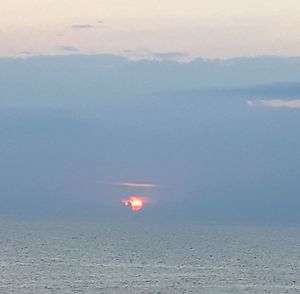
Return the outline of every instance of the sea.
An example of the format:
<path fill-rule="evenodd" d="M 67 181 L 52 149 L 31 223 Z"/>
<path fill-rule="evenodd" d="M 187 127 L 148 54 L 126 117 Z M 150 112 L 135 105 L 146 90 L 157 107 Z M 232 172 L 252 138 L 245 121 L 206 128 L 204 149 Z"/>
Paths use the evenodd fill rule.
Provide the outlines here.
<path fill-rule="evenodd" d="M 105 222 L 94 220 L 21 220 L 4 218 L 0 220 L 0 294 L 83 293 L 131 293 L 201 293 L 206 294 L 233 293 L 300 293 L 300 227 L 213 225 L 187 224 L 124 222 Z"/>

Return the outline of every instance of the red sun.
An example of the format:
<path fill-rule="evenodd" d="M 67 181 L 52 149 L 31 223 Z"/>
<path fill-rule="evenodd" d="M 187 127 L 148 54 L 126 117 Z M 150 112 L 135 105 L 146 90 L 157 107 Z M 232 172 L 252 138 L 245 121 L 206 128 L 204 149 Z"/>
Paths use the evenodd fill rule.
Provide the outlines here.
<path fill-rule="evenodd" d="M 136 196 L 132 196 L 127 199 L 123 200 L 122 202 L 125 206 L 129 206 L 130 204 L 132 212 L 133 211 L 139 211 L 143 206 L 146 201 L 145 201 L 146 199 L 142 197 Z"/>

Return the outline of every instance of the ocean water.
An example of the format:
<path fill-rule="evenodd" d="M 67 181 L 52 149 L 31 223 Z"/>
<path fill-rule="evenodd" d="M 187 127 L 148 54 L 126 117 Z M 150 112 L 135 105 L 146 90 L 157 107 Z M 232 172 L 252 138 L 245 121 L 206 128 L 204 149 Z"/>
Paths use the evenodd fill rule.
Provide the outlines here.
<path fill-rule="evenodd" d="M 129 223 L 104 223 L 93 221 L 19 221 L 18 220 L 0 220 L 0 293 L 16 293 L 20 294 L 39 293 L 164 293 L 274 293 L 300 293 L 300 228 L 254 227 L 188 225 Z"/>

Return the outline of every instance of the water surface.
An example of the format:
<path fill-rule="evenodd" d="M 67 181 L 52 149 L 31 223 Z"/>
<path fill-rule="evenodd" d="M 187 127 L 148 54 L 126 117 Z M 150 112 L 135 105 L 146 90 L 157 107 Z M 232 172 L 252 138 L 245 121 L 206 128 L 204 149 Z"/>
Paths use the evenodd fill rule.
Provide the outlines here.
<path fill-rule="evenodd" d="M 209 226 L 197 225 L 146 224 L 137 222 L 127 223 L 105 223 L 94 221 L 22 221 L 2 219 L 0 223 L 0 293 L 36 294 L 45 293 L 179 293 L 207 293 L 211 294 L 224 293 L 300 293 L 300 228 L 218 226 L 214 225 Z"/>

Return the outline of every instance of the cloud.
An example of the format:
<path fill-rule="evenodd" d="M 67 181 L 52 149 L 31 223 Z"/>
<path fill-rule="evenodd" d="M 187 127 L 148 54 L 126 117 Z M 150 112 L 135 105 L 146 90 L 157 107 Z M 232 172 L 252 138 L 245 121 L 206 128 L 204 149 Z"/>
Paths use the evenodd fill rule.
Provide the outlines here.
<path fill-rule="evenodd" d="M 76 48 L 71 46 L 58 46 L 57 49 L 61 51 L 70 52 L 79 52 L 79 49 Z"/>
<path fill-rule="evenodd" d="M 139 50 L 124 50 L 124 53 L 131 57 L 140 59 L 143 58 L 161 60 L 161 61 L 174 60 L 186 57 L 188 56 L 188 53 L 184 52 L 177 51 L 163 52 L 156 52 L 146 49 L 141 49 Z"/>
<path fill-rule="evenodd" d="M 252 100 L 247 101 L 247 105 L 250 107 L 260 107 L 279 108 L 291 108 L 295 109 L 296 108 L 300 108 L 300 99 L 292 99 L 288 100 L 278 99 L 272 99 L 270 100 L 266 100 L 250 101 Z"/>
<path fill-rule="evenodd" d="M 189 55 L 185 52 L 175 51 L 173 52 L 159 52 L 155 53 L 155 52 L 152 53 L 154 57 L 155 57 L 162 60 L 176 59 L 179 58 L 186 57 Z"/>
<path fill-rule="evenodd" d="M 94 26 L 90 24 L 75 24 L 70 27 L 73 29 L 90 29 L 94 28 Z"/>
<path fill-rule="evenodd" d="M 22 55 L 33 55 L 34 53 L 30 51 L 24 51 L 20 52 Z"/>
<path fill-rule="evenodd" d="M 149 183 L 142 183 L 126 182 L 121 182 L 117 184 L 120 186 L 121 186 L 133 188 L 155 188 L 159 186 L 160 185 Z"/>

